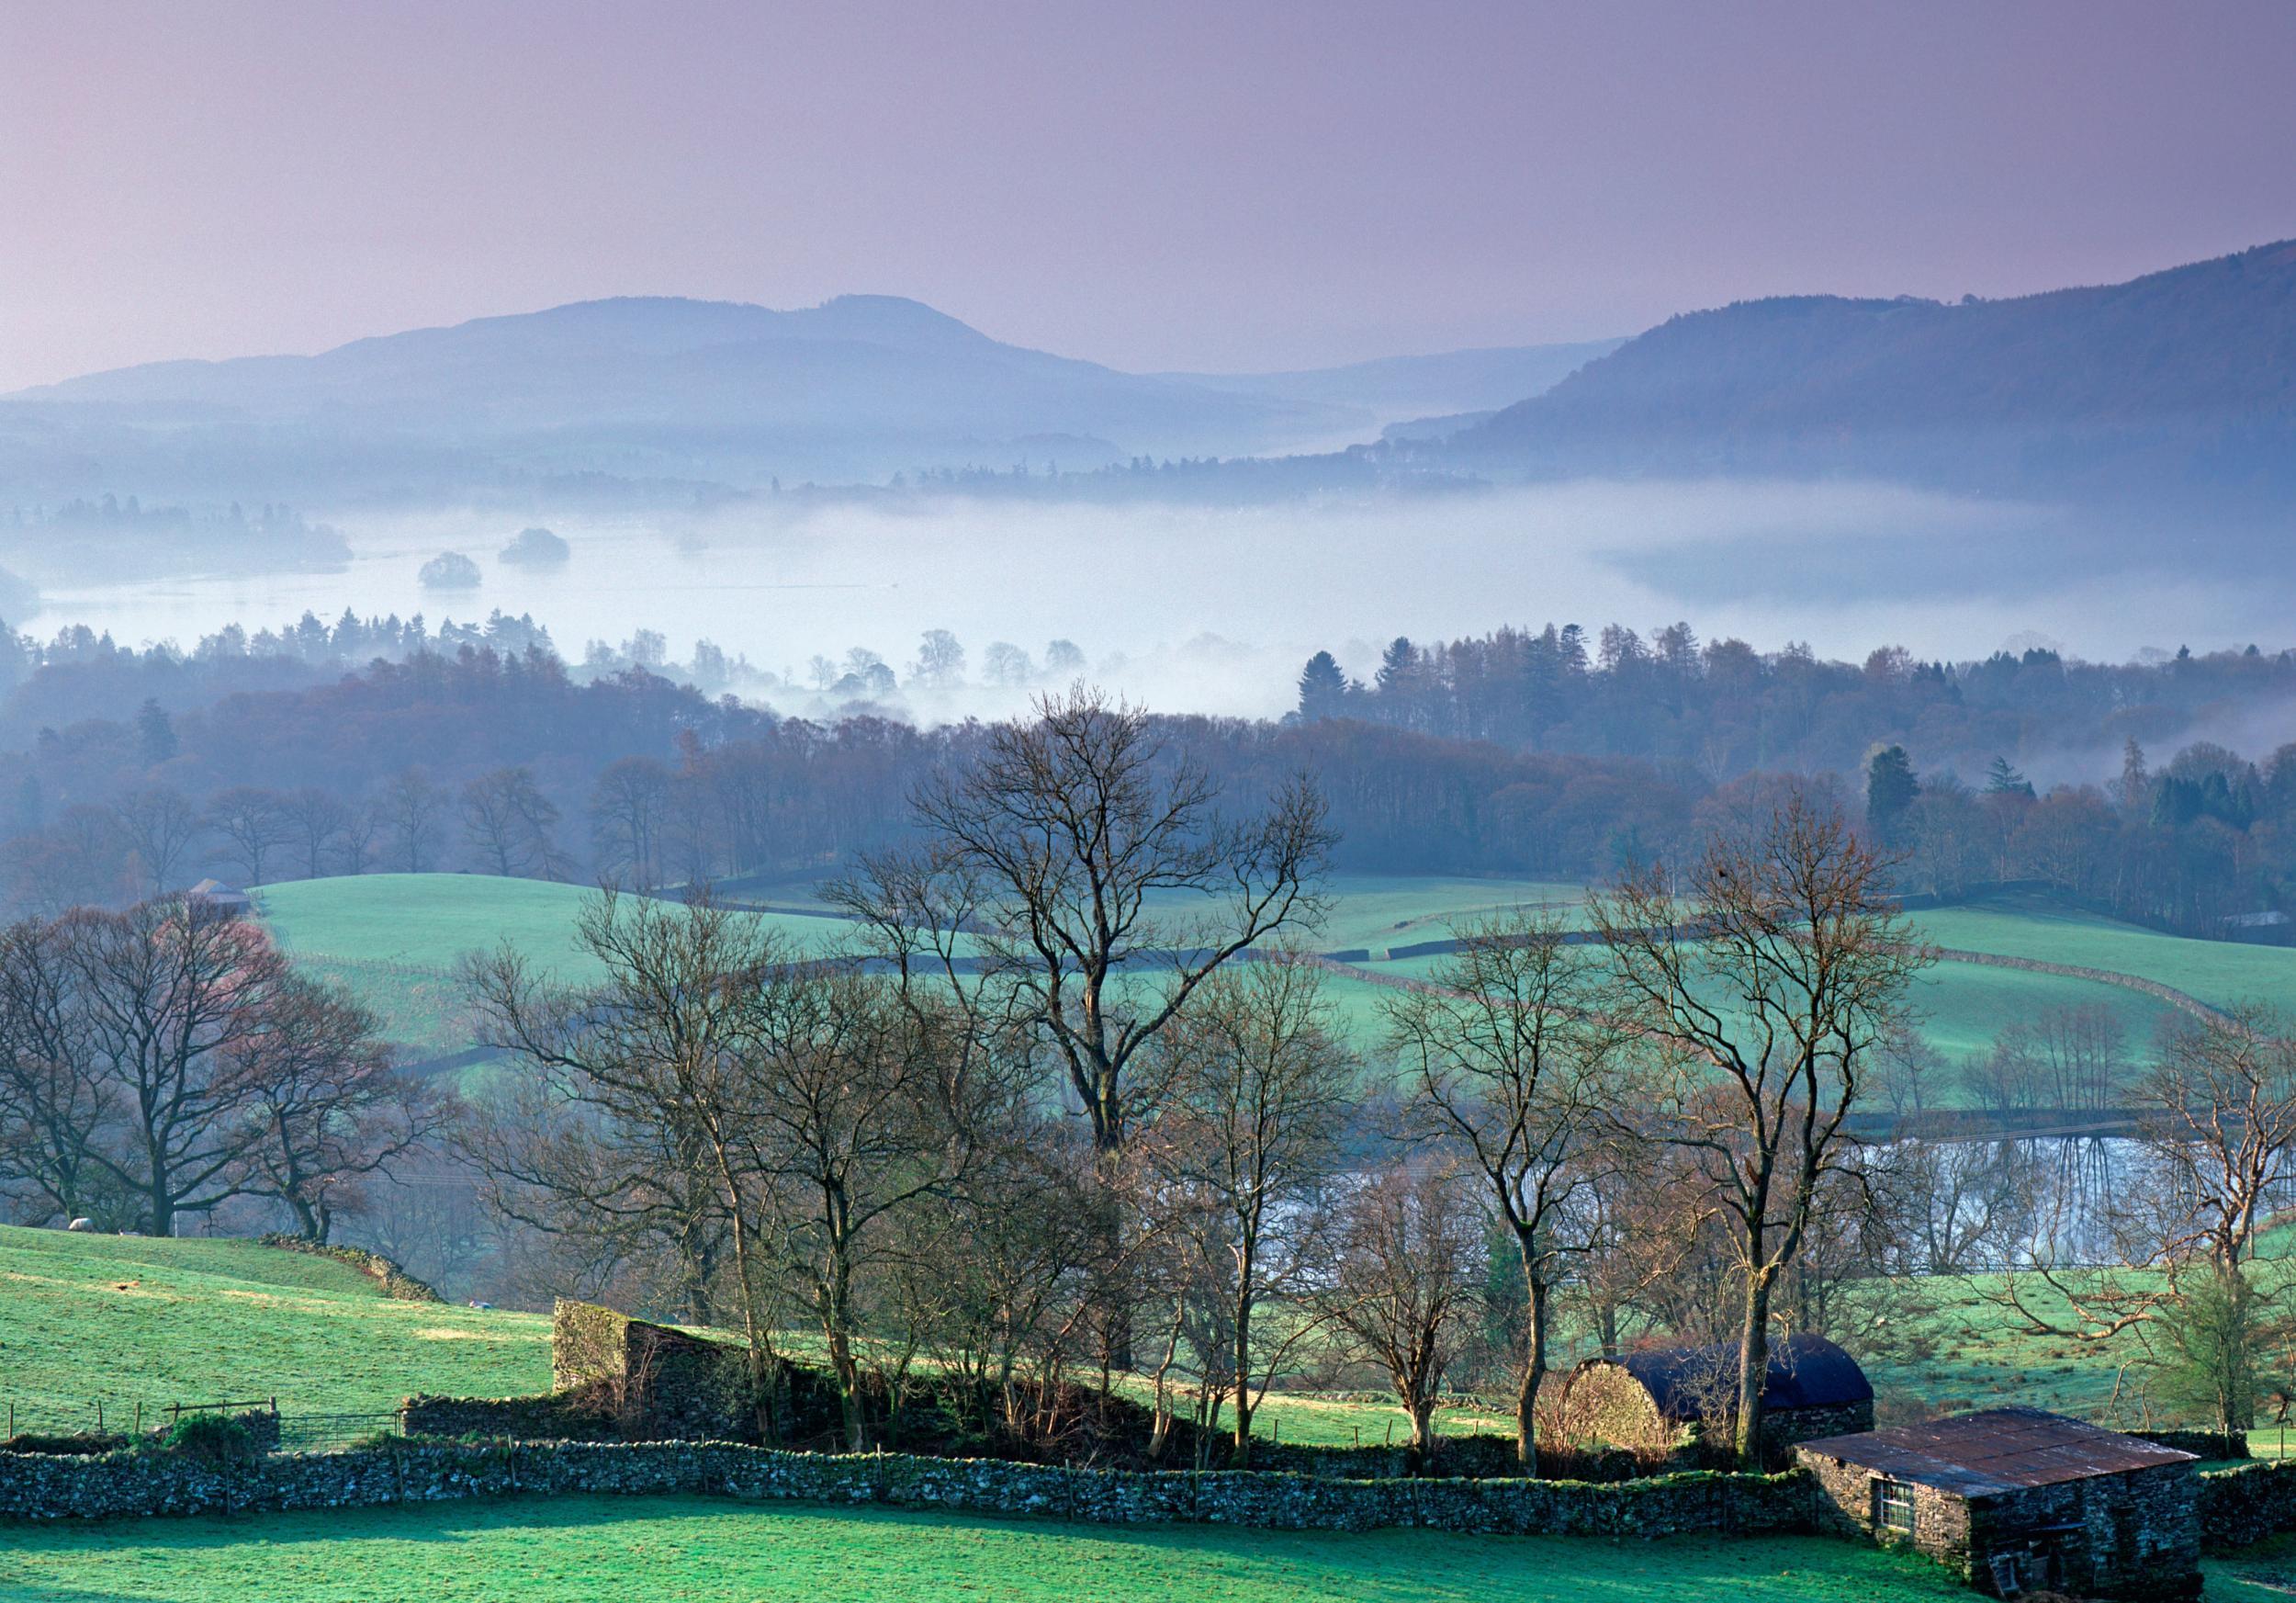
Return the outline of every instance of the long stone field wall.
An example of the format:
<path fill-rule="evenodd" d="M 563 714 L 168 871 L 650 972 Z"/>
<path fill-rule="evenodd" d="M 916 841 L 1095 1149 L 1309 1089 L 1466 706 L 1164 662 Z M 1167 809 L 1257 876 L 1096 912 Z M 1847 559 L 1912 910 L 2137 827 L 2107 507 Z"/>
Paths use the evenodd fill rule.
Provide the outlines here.
<path fill-rule="evenodd" d="M 1342 1480 L 1279 1473 L 1098 1472 L 988 1460 L 794 1453 L 734 1443 L 677 1442 L 545 1442 L 481 1447 L 412 1442 L 330 1454 L 278 1455 L 220 1468 L 170 1453 L 118 1453 L 91 1458 L 0 1453 L 0 1518 L 34 1520 L 332 1508 L 521 1494 L 683 1494 L 1055 1518 L 1106 1524 L 1207 1523 L 1291 1530 L 1358 1530 L 1401 1526 L 1465 1531 L 1650 1538 L 1687 1532 L 1756 1533 L 1812 1529 L 1813 1505 L 1806 1478 L 1694 1473 L 1618 1484 L 1494 1480 Z"/>

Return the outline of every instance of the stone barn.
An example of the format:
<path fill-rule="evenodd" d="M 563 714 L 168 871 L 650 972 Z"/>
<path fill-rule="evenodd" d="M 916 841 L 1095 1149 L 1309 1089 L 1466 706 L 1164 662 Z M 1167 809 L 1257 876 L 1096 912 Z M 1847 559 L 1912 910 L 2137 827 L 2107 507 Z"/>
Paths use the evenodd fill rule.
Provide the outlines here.
<path fill-rule="evenodd" d="M 1737 1399 L 1739 1351 L 1734 1347 L 1650 1349 L 1583 1360 L 1567 1377 L 1562 1403 L 1566 1429 L 1572 1437 L 1647 1453 L 1689 1454 L 1709 1435 L 1726 1445 Z M 1795 1442 L 1870 1429 L 1874 1418 L 1873 1387 L 1853 1358 L 1824 1337 L 1802 1333 L 1773 1342 L 1764 1390 L 1764 1437 L 1770 1454 L 1782 1459 Z"/>
<path fill-rule="evenodd" d="M 1836 1523 L 1885 1543 L 1905 1544 L 1952 1567 L 1978 1590 L 2006 1598 L 2042 1589 L 2110 1599 L 2195 1598 L 2200 1591 L 2195 1455 L 2038 1409 L 2012 1407 L 1964 1415 L 1919 1425 L 1803 1441 L 1795 1452 L 1823 1490 L 1820 1507 Z"/>

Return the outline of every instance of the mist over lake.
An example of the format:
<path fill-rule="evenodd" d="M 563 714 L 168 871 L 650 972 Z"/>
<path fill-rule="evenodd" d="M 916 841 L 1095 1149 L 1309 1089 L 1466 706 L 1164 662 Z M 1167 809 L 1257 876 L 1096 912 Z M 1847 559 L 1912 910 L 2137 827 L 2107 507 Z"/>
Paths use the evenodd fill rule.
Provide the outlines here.
<path fill-rule="evenodd" d="M 1592 481 L 1438 496 L 1381 495 L 1257 507 L 1052 503 L 957 497 L 695 514 L 565 516 L 466 510 L 407 515 L 360 510 L 315 514 L 343 531 L 352 555 L 340 570 L 43 584 L 38 614 L 10 622 L 41 636 L 81 623 L 129 644 L 196 639 L 231 623 L 253 630 L 344 610 L 469 621 L 494 610 L 534 615 L 569 658 L 646 627 L 666 635 L 672 661 L 704 638 L 765 672 L 797 680 L 809 658 L 863 647 L 902 664 L 925 629 L 951 629 L 973 655 L 974 683 L 927 711 L 938 716 L 1009 710 L 1026 693 L 978 683 L 981 652 L 999 640 L 1038 654 L 1054 638 L 1077 642 L 1099 683 L 1176 710 L 1266 717 L 1291 706 L 1300 662 L 1322 648 L 1364 676 L 1393 637 L 1441 638 L 1509 623 L 1622 622 L 1642 629 L 1685 618 L 1706 638 L 1738 635 L 1771 650 L 1791 640 L 1852 660 L 1885 642 L 1927 657 L 1970 658 L 2037 638 L 2089 659 L 2122 660 L 2144 651 L 2280 643 L 2285 619 L 2270 591 L 2189 564 L 2172 576 L 2147 559 L 2161 544 L 2128 536 L 2115 554 L 2074 568 L 2054 559 L 2072 512 L 1868 484 L 1748 483 L 1639 484 Z M 512 564 L 499 553 L 527 525 L 547 525 L 572 548 L 562 564 Z M 469 556 L 481 577 L 472 588 L 426 588 L 418 572 L 446 550 Z M 42 553 L 0 548 L 0 563 L 39 570 Z"/>

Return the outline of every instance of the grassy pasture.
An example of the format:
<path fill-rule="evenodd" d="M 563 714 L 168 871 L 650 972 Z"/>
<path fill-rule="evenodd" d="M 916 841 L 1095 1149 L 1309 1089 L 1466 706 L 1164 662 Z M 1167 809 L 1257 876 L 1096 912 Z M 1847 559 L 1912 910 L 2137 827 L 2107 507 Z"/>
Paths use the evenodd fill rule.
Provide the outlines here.
<path fill-rule="evenodd" d="M 385 1035 L 426 1055 L 449 1055 L 469 1045 L 468 1010 L 456 973 L 463 956 L 510 942 L 542 971 L 571 984 L 597 978 L 599 966 L 574 941 L 576 918 L 591 889 L 579 886 L 485 875 L 429 874 L 359 875 L 282 883 L 255 892 L 264 922 L 285 951 L 318 976 L 342 986 L 381 1018 Z M 846 920 L 797 913 L 755 914 L 799 950 L 822 950 L 850 932 Z"/>
<path fill-rule="evenodd" d="M 1926 910 L 1913 917 L 1927 936 L 1940 945 L 2132 974 L 2176 988 L 2218 1007 L 2258 998 L 2296 1005 L 2296 949 L 2191 939 L 2151 931 L 2032 895 L 1990 898 L 1969 906 Z"/>
<path fill-rule="evenodd" d="M 381 875 L 282 884 L 259 892 L 264 920 L 288 953 L 375 1008 L 391 1036 L 426 1053 L 452 1053 L 468 1044 L 467 1017 L 453 972 L 462 954 L 510 940 L 544 969 L 573 982 L 593 977 L 595 965 L 572 943 L 573 921 L 588 891 L 580 886 L 467 875 Z M 2151 978 L 2217 1003 L 2296 992 L 2296 952 L 2166 936 L 2029 895 L 1916 914 L 1915 924 L 1942 946 L 2113 970 Z M 1946 962 L 1922 979 L 1914 999 L 1932 1044 L 1953 1057 L 1982 1056 L 2003 1029 L 2051 1008 L 2097 1004 L 2111 1009 L 2138 1056 L 2171 1008 L 2146 994 L 2098 981 Z M 1586 888 L 1578 885 L 1532 880 L 1345 875 L 1333 877 L 1334 913 L 1313 942 L 1320 950 L 1387 949 L 1446 937 L 1454 922 L 1529 904 L 1556 908 L 1575 920 Z M 1344 1023 L 1363 1042 L 1380 1034 L 1378 985 L 1336 976 L 1329 994 Z M 850 931 L 841 920 L 796 911 L 759 915 L 802 949 L 821 950 Z M 1375 973 L 1424 977 L 1439 960 L 1419 958 L 1371 964 Z M 788 904 L 797 888 L 781 886 L 772 899 Z M 1165 910 L 1182 918 L 1187 904 L 1175 898 Z"/>
<path fill-rule="evenodd" d="M 0 1599 L 56 1600 L 97 1597 L 224 1603 L 256 1596 L 276 1603 L 362 1603 L 368 1598 L 613 1600 L 642 1596 L 702 1603 L 838 1603 L 896 1597 L 924 1603 L 985 1597 L 1084 1603 L 1142 1603 L 1182 1596 L 1207 1603 L 1305 1603 L 1311 1599 L 1480 1603 L 1497 1597 L 1539 1603 L 1894 1602 L 1967 1596 L 1930 1563 L 1822 1538 L 1677 1539 L 1646 1543 L 1392 1530 L 1351 1534 L 1153 1527 L 1115 1529 L 877 1510 L 735 1505 L 701 1499 L 576 1497 L 11 1530 L 0 1558 Z"/>
<path fill-rule="evenodd" d="M 109 1417 L 176 1403 L 276 1396 L 286 1413 L 381 1413 L 416 1392 L 491 1396 L 544 1393 L 550 1385 L 549 1320 L 541 1315 L 386 1300 L 366 1276 L 346 1266 L 246 1241 L 104 1236 L 0 1225 L 0 1407 L 14 1402 L 21 1423 L 91 1424 L 97 1398 Z M 1273 1394 L 1255 1419 L 1255 1434 L 1297 1443 L 1379 1442 L 1405 1417 L 1385 1405 Z M 1446 1409 L 1437 1424 L 1444 1435 L 1512 1430 L 1512 1420 Z M 802 1356 L 813 1338 L 793 1331 L 783 1345 Z"/>
<path fill-rule="evenodd" d="M 595 964 L 574 942 L 575 918 L 595 889 L 575 885 L 483 875 L 431 874 L 360 875 L 283 883 L 255 893 L 264 921 L 283 947 L 297 956 L 352 963 L 388 963 L 448 971 L 468 952 L 492 950 L 507 939 L 542 968 L 572 982 L 592 977 Z M 851 931 L 845 920 L 798 913 L 753 914 L 800 949 L 823 949 Z"/>
<path fill-rule="evenodd" d="M 23 1418 L 89 1415 L 99 1397 L 110 1417 L 174 1403 L 277 1396 L 283 1412 L 382 1412 L 413 1392 L 504 1395 L 548 1389 L 548 1319 L 540 1315 L 386 1299 L 367 1276 L 344 1265 L 243 1241 L 120 1237 L 0 1226 L 0 1405 L 14 1402 Z"/>
<path fill-rule="evenodd" d="M 1448 938 L 1454 922 L 1514 910 L 1517 907 L 1538 907 L 1574 920 L 1587 888 L 1576 883 L 1463 877 L 1358 875 L 1334 875 L 1324 887 L 1335 900 L 1330 915 L 1312 941 L 1319 950 L 1370 949 L 1376 953 L 1390 947 Z"/>
<path fill-rule="evenodd" d="M 1984 1056 L 2002 1030 L 2053 1008 L 2094 1005 L 2105 1006 L 2121 1021 L 2133 1056 L 2144 1055 L 2159 1021 L 2175 1013 L 2169 1005 L 2144 993 L 2095 981 L 1964 963 L 1941 962 L 1918 980 L 1911 999 L 1923 1033 L 1938 1050 L 1956 1059 Z M 1440 957 L 1417 957 L 1366 965 L 1372 973 L 1429 978 L 1446 961 Z"/>

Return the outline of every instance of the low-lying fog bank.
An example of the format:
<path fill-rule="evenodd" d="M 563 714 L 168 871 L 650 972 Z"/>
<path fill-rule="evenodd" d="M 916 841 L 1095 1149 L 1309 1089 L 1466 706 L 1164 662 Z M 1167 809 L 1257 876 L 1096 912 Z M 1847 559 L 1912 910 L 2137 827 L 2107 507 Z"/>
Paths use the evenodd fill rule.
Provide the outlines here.
<path fill-rule="evenodd" d="M 906 681 L 925 630 L 950 630 L 967 651 L 962 687 L 910 705 L 926 717 L 996 714 L 1020 704 L 1055 639 L 1075 642 L 1097 681 L 1167 709 L 1265 716 L 1289 707 L 1300 662 L 1320 648 L 1367 676 L 1387 639 L 1477 633 L 1503 623 L 1623 622 L 1646 629 L 1685 617 L 1706 637 L 1739 635 L 1770 649 L 1790 639 L 1851 659 L 1889 641 L 1926 657 L 1969 658 L 2035 638 L 2091 659 L 2283 640 L 2288 575 L 2222 548 L 2212 558 L 2183 529 L 2102 528 L 2086 513 L 1959 499 L 1877 484 L 1586 483 L 1471 494 L 1258 507 L 1091 506 L 957 498 L 818 506 L 796 514 L 758 502 L 710 514 L 561 516 L 449 511 L 412 516 L 315 510 L 349 540 L 350 560 L 338 570 L 44 586 L 37 614 L 7 622 L 44 636 L 80 622 L 128 642 L 192 641 L 227 624 L 277 627 L 306 611 L 471 619 L 495 610 L 535 615 L 567 656 L 655 629 L 678 662 L 702 639 L 797 686 L 818 681 L 817 657 L 842 666 L 854 648 L 877 654 Z M 559 563 L 504 560 L 502 550 L 529 524 L 547 524 L 571 548 Z M 445 551 L 470 558 L 477 583 L 442 589 L 421 575 Z"/>

